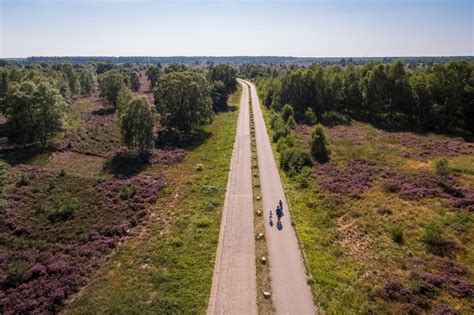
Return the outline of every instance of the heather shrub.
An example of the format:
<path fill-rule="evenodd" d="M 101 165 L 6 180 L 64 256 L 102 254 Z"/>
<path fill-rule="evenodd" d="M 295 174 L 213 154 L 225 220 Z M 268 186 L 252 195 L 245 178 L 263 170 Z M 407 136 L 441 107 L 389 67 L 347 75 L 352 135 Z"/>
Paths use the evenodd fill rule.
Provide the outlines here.
<path fill-rule="evenodd" d="M 440 176 L 445 176 L 449 175 L 450 172 L 449 163 L 447 159 L 443 158 L 436 161 L 435 160 L 434 166 L 436 174 Z"/>
<path fill-rule="evenodd" d="M 400 225 L 395 225 L 397 226 L 393 226 L 390 231 L 392 240 L 396 243 L 401 244 L 404 242 L 404 238 L 403 229 Z"/>
<path fill-rule="evenodd" d="M 22 173 L 19 180 L 16 183 L 16 187 L 20 187 L 25 186 L 29 184 L 29 178 L 27 174 L 26 173 Z"/>
<path fill-rule="evenodd" d="M 288 121 L 290 117 L 294 117 L 295 115 L 293 107 L 289 104 L 285 104 L 282 111 L 282 117 L 284 121 L 284 122 L 288 122 Z M 294 121 L 294 118 L 293 119 Z"/>
<path fill-rule="evenodd" d="M 400 192 L 401 188 L 401 183 L 398 181 L 393 179 L 390 179 L 386 180 L 381 183 L 381 187 L 383 191 L 391 193 L 395 193 Z"/>
<path fill-rule="evenodd" d="M 311 150 L 311 154 L 314 159 L 322 163 L 328 161 L 329 157 L 328 142 L 326 134 L 322 125 L 318 124 L 313 130 L 311 137 L 310 144 Z"/>
<path fill-rule="evenodd" d="M 122 185 L 120 191 L 120 198 L 124 200 L 132 197 L 135 195 L 136 191 L 134 187 L 130 185 Z"/>
<path fill-rule="evenodd" d="M 291 176 L 292 175 L 300 174 L 304 167 L 312 166 L 312 162 L 309 153 L 299 148 L 293 147 L 294 148 L 289 148 L 281 152 L 280 161 L 280 167 Z"/>
<path fill-rule="evenodd" d="M 48 213 L 47 217 L 49 221 L 53 223 L 56 222 L 61 221 L 65 221 L 73 217 L 75 212 L 77 208 L 77 202 L 74 198 L 70 198 L 68 199 L 60 199 L 55 201 L 55 204 L 52 210 Z"/>
<path fill-rule="evenodd" d="M 6 289 L 13 288 L 17 286 L 27 279 L 27 275 L 28 271 L 27 267 L 24 264 L 16 262 L 9 266 L 8 270 L 7 270 L 5 278 L 3 282 L 3 287 Z"/>

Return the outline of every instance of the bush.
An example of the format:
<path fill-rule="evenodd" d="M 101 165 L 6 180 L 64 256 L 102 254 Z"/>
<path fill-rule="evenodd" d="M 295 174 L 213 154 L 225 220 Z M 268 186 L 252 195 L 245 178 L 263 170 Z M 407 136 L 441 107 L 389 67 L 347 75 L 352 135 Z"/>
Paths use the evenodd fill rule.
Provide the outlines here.
<path fill-rule="evenodd" d="M 443 232 L 441 227 L 439 223 L 432 221 L 425 226 L 423 232 L 421 239 L 425 244 L 432 246 L 437 246 L 442 245 L 444 241 L 443 236 Z"/>
<path fill-rule="evenodd" d="M 391 232 L 390 230 L 392 240 L 396 243 L 401 244 L 404 242 L 403 228 L 401 226 L 397 225 L 397 226 L 392 227 Z"/>
<path fill-rule="evenodd" d="M 280 166 L 283 170 L 291 175 L 295 175 L 301 173 L 304 167 L 312 166 L 312 162 L 309 153 L 299 148 L 293 147 L 294 148 L 289 148 L 281 152 L 280 161 Z"/>
<path fill-rule="evenodd" d="M 280 138 L 277 143 L 276 148 L 278 152 L 281 152 L 288 148 L 290 148 L 294 146 L 293 138 L 289 135 L 286 136 L 281 138 Z"/>
<path fill-rule="evenodd" d="M 288 135 L 288 129 L 281 116 L 275 116 L 275 119 L 274 117 L 272 126 L 273 132 L 273 142 L 277 142 L 279 139 Z"/>
<path fill-rule="evenodd" d="M 6 275 L 6 276 L 3 282 L 3 287 L 6 289 L 13 288 L 25 281 L 27 277 L 27 267 L 23 264 L 17 263 L 13 263 L 8 269 Z"/>
<path fill-rule="evenodd" d="M 198 228 L 208 228 L 211 224 L 212 222 L 210 220 L 206 219 L 201 219 L 196 222 L 197 229 Z"/>
<path fill-rule="evenodd" d="M 285 104 L 282 111 L 282 117 L 284 121 L 284 122 L 288 122 L 288 120 L 290 117 L 294 117 L 294 111 L 293 107 L 289 104 Z"/>
<path fill-rule="evenodd" d="M 63 169 L 61 169 L 58 175 L 59 177 L 63 177 L 66 176 L 66 171 Z"/>
<path fill-rule="evenodd" d="M 202 171 L 204 168 L 203 164 L 199 163 L 200 164 L 197 164 L 195 168 L 197 172 L 198 171 Z"/>
<path fill-rule="evenodd" d="M 311 168 L 307 167 L 305 167 L 301 170 L 300 174 L 297 175 L 296 180 L 300 188 L 308 188 L 310 184 L 311 172 Z"/>
<path fill-rule="evenodd" d="M 322 125 L 318 124 L 314 129 L 312 133 L 310 143 L 311 149 L 311 153 L 314 159 L 322 163 L 328 161 L 329 157 L 329 152 L 327 146 L 328 146 L 328 142 L 326 134 Z"/>
<path fill-rule="evenodd" d="M 317 121 L 316 115 L 312 109 L 308 107 L 305 112 L 304 116 L 305 116 L 306 123 L 311 124 L 315 124 Z"/>
<path fill-rule="evenodd" d="M 29 184 L 29 179 L 27 174 L 26 173 L 22 173 L 19 180 L 16 183 L 16 187 L 20 187 L 25 186 Z"/>
<path fill-rule="evenodd" d="M 136 192 L 135 188 L 133 186 L 129 185 L 122 185 L 120 191 L 120 198 L 123 200 L 128 199 L 134 196 Z"/>
<path fill-rule="evenodd" d="M 287 121 L 287 127 L 290 129 L 294 129 L 296 125 L 296 122 L 293 116 L 290 116 Z"/>
<path fill-rule="evenodd" d="M 77 203 L 75 199 L 67 199 L 65 200 L 58 200 L 55 202 L 55 206 L 53 210 L 49 212 L 47 216 L 48 220 L 53 223 L 56 222 L 61 221 L 65 221 L 73 217 L 74 213 L 77 208 Z"/>
<path fill-rule="evenodd" d="M 436 174 L 440 176 L 445 176 L 449 175 L 450 172 L 449 163 L 447 159 L 444 158 L 436 161 L 435 162 L 434 166 Z"/>

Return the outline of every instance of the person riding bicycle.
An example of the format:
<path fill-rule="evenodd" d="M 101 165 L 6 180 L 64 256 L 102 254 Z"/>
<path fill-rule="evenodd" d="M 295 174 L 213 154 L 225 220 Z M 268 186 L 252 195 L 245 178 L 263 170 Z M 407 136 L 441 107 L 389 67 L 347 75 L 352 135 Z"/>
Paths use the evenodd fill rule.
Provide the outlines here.
<path fill-rule="evenodd" d="M 279 205 L 278 205 L 276 209 L 276 213 L 278 220 L 279 223 L 281 219 L 281 218 L 283 215 L 282 209 L 281 209 Z"/>
<path fill-rule="evenodd" d="M 279 206 L 281 210 L 283 216 L 283 204 L 280 198 L 279 202 Z"/>

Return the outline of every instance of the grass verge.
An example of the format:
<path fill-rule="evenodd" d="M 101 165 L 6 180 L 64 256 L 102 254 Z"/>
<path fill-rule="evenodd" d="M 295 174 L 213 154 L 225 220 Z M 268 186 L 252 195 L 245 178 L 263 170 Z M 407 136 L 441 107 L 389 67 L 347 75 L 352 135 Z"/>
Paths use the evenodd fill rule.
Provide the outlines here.
<path fill-rule="evenodd" d="M 206 127 L 205 131 L 211 135 L 200 145 L 191 150 L 180 164 L 169 168 L 164 172 L 167 188 L 156 204 L 156 208 L 146 229 L 138 236 L 121 245 L 100 269 L 91 283 L 70 302 L 65 314 L 94 314 L 98 313 L 137 314 L 203 313 L 207 306 L 210 291 L 221 218 L 221 212 L 224 199 L 230 159 L 234 142 L 238 111 L 231 110 L 217 115 L 212 124 Z M 235 108 L 240 100 L 240 89 L 229 98 L 229 104 Z"/>

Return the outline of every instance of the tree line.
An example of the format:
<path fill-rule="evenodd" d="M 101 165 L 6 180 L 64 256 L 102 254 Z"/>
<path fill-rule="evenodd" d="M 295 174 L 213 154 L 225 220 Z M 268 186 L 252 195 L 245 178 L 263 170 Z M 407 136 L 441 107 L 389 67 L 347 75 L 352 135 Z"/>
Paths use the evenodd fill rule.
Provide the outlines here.
<path fill-rule="evenodd" d="M 121 131 L 123 143 L 130 148 L 136 149 L 139 154 L 143 155 L 155 145 L 157 121 L 160 128 L 161 138 L 174 145 L 182 141 L 191 139 L 198 128 L 211 121 L 215 112 L 226 110 L 228 96 L 237 89 L 236 70 L 228 65 L 211 66 L 204 70 L 192 70 L 181 64 L 173 64 L 163 67 L 159 64 L 147 67 L 145 73 L 150 82 L 155 98 L 155 104 L 151 105 L 146 97 L 134 97 L 133 91 L 139 91 L 141 86 L 140 76 L 142 68 L 115 65 L 107 63 L 100 63 L 81 66 L 65 63 L 34 67 L 19 67 L 15 65 L 8 65 L 0 69 L 0 109 L 5 118 L 8 140 L 15 144 L 24 145 L 38 143 L 44 146 L 63 128 L 64 117 L 69 113 L 73 100 L 82 95 L 90 95 L 98 90 L 100 98 L 117 116 Z"/>
<path fill-rule="evenodd" d="M 474 61 L 454 61 L 444 64 L 425 65 L 421 67 L 411 68 L 407 67 L 402 60 L 389 64 L 372 62 L 362 66 L 349 65 L 345 67 L 336 66 L 326 67 L 315 64 L 307 68 L 299 67 L 282 72 L 276 76 L 257 76 L 256 81 L 264 105 L 280 112 L 286 104 L 290 104 L 295 112 L 295 119 L 299 121 L 321 121 L 325 113 L 332 112 L 339 112 L 355 118 L 393 127 L 409 127 L 424 130 L 452 131 L 461 129 L 474 133 Z"/>

